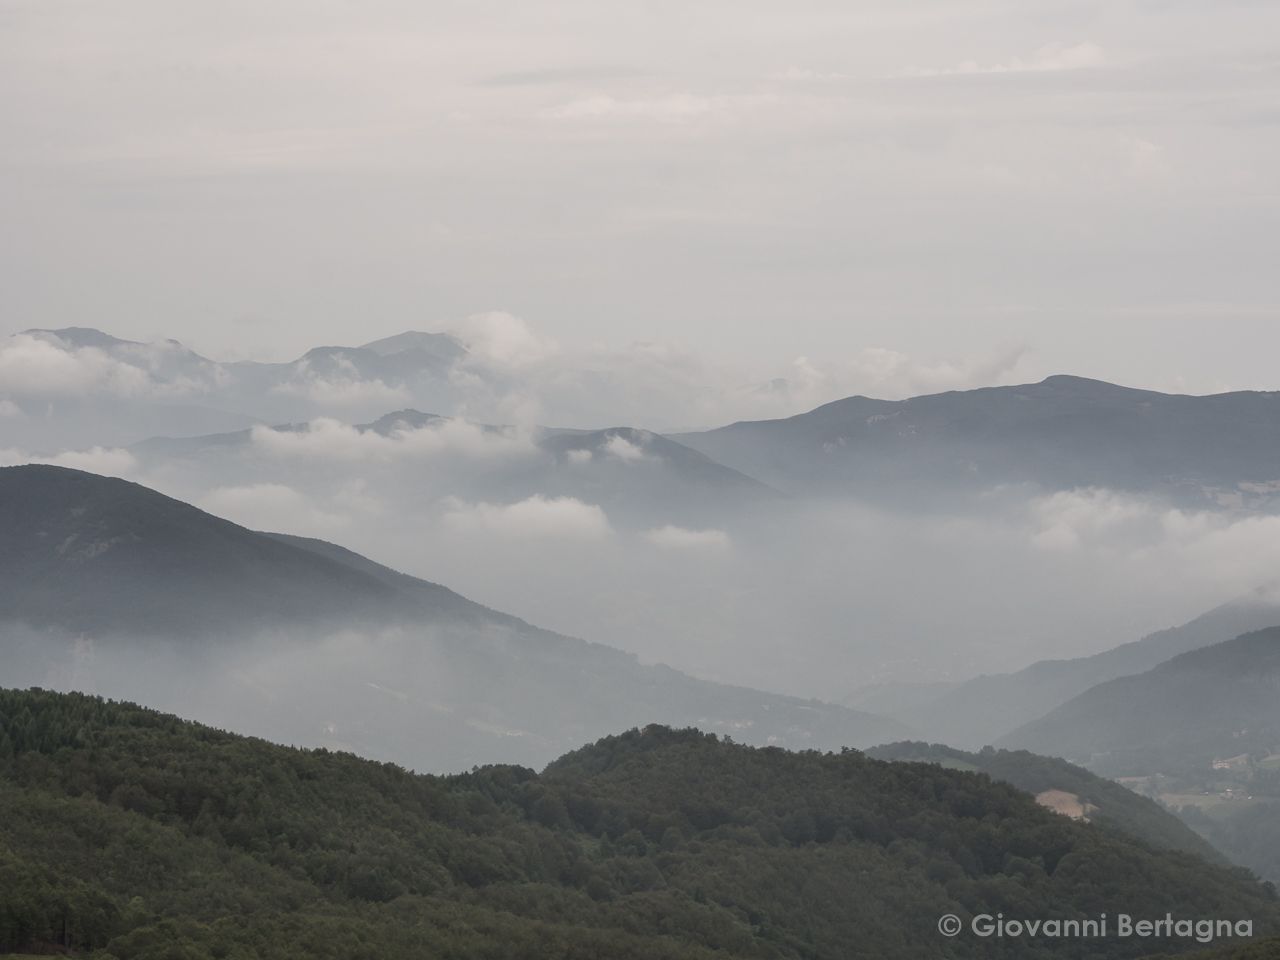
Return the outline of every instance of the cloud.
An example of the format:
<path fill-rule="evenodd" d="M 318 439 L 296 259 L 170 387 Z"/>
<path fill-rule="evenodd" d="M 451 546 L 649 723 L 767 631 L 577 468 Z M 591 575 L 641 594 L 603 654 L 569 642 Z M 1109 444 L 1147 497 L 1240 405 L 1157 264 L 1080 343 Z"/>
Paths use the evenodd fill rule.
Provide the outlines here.
<path fill-rule="evenodd" d="M 145 393 L 150 383 L 147 372 L 138 367 L 117 361 L 102 351 L 94 348 L 73 349 L 55 337 L 44 335 L 16 334 L 0 345 L 0 382 L 9 394 L 36 396 L 77 396 L 100 392 L 125 396 Z"/>
<path fill-rule="evenodd" d="M 821 362 L 802 356 L 795 358 L 783 374 L 721 402 L 727 408 L 731 403 L 742 412 L 737 416 L 788 416 L 846 396 L 861 394 L 883 399 L 891 399 L 1014 382 L 1027 355 L 1027 348 L 1019 344 L 998 349 L 986 355 L 962 360 L 924 360 L 887 347 L 867 347 L 843 359 Z"/>
<path fill-rule="evenodd" d="M 339 531 L 350 524 L 347 517 L 323 509 L 308 496 L 289 486 L 277 483 L 262 483 L 249 485 L 216 487 L 196 502 L 204 510 L 252 529 L 314 536 Z"/>
<path fill-rule="evenodd" d="M 736 98 L 699 96 L 688 94 L 672 94 L 653 98 L 621 99 L 606 95 L 599 95 L 579 99 L 542 111 L 539 115 L 547 119 L 568 121 L 575 120 L 630 120 L 637 119 L 663 123 L 686 123 L 728 109 L 734 105 Z"/>
<path fill-rule="evenodd" d="M 22 409 L 13 401 L 5 399 L 0 399 L 0 418 L 17 419 L 24 416 Z"/>
<path fill-rule="evenodd" d="M 605 513 L 599 506 L 568 497 L 548 498 L 536 495 L 512 504 L 468 503 L 454 499 L 447 504 L 444 522 L 457 531 L 464 533 L 484 532 L 504 537 L 590 541 L 603 540 L 611 535 L 612 529 Z"/>
<path fill-rule="evenodd" d="M 1051 550 L 1071 550 L 1085 545 L 1096 546 L 1111 545 L 1121 542 L 1135 545 L 1160 539 L 1161 533 L 1160 516 L 1150 503 L 1109 490 L 1092 488 L 1060 492 L 1031 501 L 1030 508 L 1036 530 L 1032 541 L 1039 547 Z"/>
<path fill-rule="evenodd" d="M 1101 47 L 1089 42 L 1070 44 L 1056 42 L 1040 47 L 1029 59 L 1016 57 L 1004 62 L 984 65 L 972 60 L 967 60 L 953 67 L 943 68 L 912 68 L 903 72 L 902 76 L 919 77 L 1068 71 L 1098 67 L 1105 63 L 1105 54 Z"/>
<path fill-rule="evenodd" d="M 385 409 L 405 405 L 411 401 L 411 392 L 401 385 L 390 385 L 378 378 L 362 379 L 353 366 L 347 375 L 325 376 L 309 368 L 308 363 L 303 360 L 294 379 L 273 386 L 270 391 L 278 395 L 303 397 L 323 408 L 380 407 Z"/>
<path fill-rule="evenodd" d="M 523 319 L 499 312 L 470 318 L 457 334 L 476 347 L 452 372 L 449 380 L 459 394 L 458 408 L 467 418 L 491 421 L 590 427 L 619 423 L 666 432 L 740 420 L 790 416 L 856 392 L 893 400 L 917 394 L 1014 382 L 1028 354 L 1025 345 L 1006 345 L 985 354 L 953 359 L 925 359 L 883 346 L 817 360 L 801 355 L 781 369 L 758 368 L 714 359 L 676 342 L 638 341 L 619 346 L 595 344 L 570 350 L 541 339 Z"/>
<path fill-rule="evenodd" d="M 40 456 L 11 449 L 0 449 L 0 465 L 12 466 L 31 463 L 60 466 L 106 476 L 128 477 L 136 473 L 138 466 L 136 459 L 128 450 L 96 446 L 87 450 L 62 452 L 52 456 Z"/>
<path fill-rule="evenodd" d="M 662 527 L 649 530 L 643 534 L 644 539 L 655 546 L 666 549 L 685 550 L 706 550 L 723 551 L 730 547 L 730 538 L 725 531 L 717 529 L 689 529 L 673 525 L 667 525 Z"/>
<path fill-rule="evenodd" d="M 548 359 L 561 351 L 555 341 L 538 336 L 524 319 L 502 311 L 493 311 L 469 316 L 456 326 L 453 332 L 467 347 L 471 355 L 482 362 L 507 367 L 521 367 Z"/>
<path fill-rule="evenodd" d="M 1144 569 L 1150 575 L 1165 571 L 1186 575 L 1190 571 L 1203 583 L 1217 583 L 1232 591 L 1243 591 L 1272 576 L 1270 572 L 1280 568 L 1280 517 L 1263 515 L 1242 516 L 1225 512 L 1181 509 L 1147 498 L 1104 489 L 1091 488 L 1060 492 L 1032 500 L 1028 508 L 1031 542 L 1036 548 L 1050 553 L 1090 557 Z"/>
<path fill-rule="evenodd" d="M 567 458 L 569 463 L 576 465 L 581 465 L 591 462 L 594 458 L 593 450 L 585 449 L 568 450 Z"/>
<path fill-rule="evenodd" d="M 77 344 L 51 332 L 39 331 L 13 335 L 0 345 L 0 382 L 11 395 L 54 398 L 105 395 L 134 398 L 173 399 L 206 393 L 224 379 L 225 373 L 216 365 L 195 356 L 173 341 L 142 343 L 118 342 L 105 347 Z"/>
<path fill-rule="evenodd" d="M 396 429 L 385 435 L 368 429 L 363 430 L 331 418 L 317 418 L 300 429 L 280 429 L 262 426 L 251 428 L 251 443 L 269 456 L 341 461 L 391 461 L 405 459 L 425 459 L 448 456 L 483 458 L 533 455 L 537 451 L 528 435 L 516 429 L 486 428 L 457 419 L 444 419 L 415 428 Z"/>
<path fill-rule="evenodd" d="M 604 448 L 608 455 L 627 462 L 634 462 L 646 459 L 647 455 L 643 445 L 633 442 L 621 434 L 613 434 L 605 444 Z"/>

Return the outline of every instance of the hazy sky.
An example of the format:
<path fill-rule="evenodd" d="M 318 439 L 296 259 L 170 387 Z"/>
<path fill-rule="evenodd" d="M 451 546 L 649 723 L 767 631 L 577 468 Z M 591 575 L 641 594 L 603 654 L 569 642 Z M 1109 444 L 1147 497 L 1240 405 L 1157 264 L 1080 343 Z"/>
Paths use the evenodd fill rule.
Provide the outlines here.
<path fill-rule="evenodd" d="M 772 3 L 743 0 L 362 2 L 262 0 L 0 0 L 0 334 L 34 326 L 90 325 L 135 338 L 175 336 L 214 356 L 290 357 L 319 342 L 355 343 L 407 328 L 446 329 L 481 311 L 506 310 L 557 344 L 673 342 L 701 354 L 760 366 L 888 348 L 924 364 L 959 364 L 1029 378 L 1063 370 L 1163 388 L 1279 387 L 1280 69 L 1280 5 L 1266 0 L 884 0 Z"/>

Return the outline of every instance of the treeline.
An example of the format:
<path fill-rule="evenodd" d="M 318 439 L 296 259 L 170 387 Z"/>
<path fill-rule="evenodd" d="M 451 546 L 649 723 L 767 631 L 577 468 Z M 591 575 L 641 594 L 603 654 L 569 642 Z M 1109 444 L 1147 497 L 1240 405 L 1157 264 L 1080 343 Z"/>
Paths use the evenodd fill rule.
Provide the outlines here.
<path fill-rule="evenodd" d="M 935 928 L 943 913 L 1071 918 L 1122 908 L 1136 915 L 1240 916 L 1254 919 L 1259 932 L 1280 931 L 1276 892 L 1249 875 L 1048 813 L 1019 791 L 979 774 L 873 760 L 855 752 L 824 754 L 746 748 L 702 733 L 654 727 L 606 739 L 563 758 L 540 775 L 519 767 L 488 767 L 454 777 L 427 777 L 342 754 L 291 749 L 221 732 L 136 707 L 79 695 L 0 691 L 0 952 L 66 950 L 121 960 L 281 958 L 807 958 L 1072 957 L 1073 944 L 944 940 Z M 1099 959 L 1186 946 L 1116 941 L 1096 945 Z"/>
<path fill-rule="evenodd" d="M 872 748 L 867 755 L 880 759 L 941 764 L 981 772 L 1033 795 L 1052 790 L 1061 790 L 1075 795 L 1093 808 L 1088 815 L 1090 821 L 1106 829 L 1140 839 L 1156 847 L 1193 853 L 1211 861 L 1224 863 L 1228 860 L 1196 832 L 1155 801 L 1137 794 L 1121 785 L 1061 759 L 1042 756 L 1021 750 L 1014 751 L 987 747 L 977 752 L 962 751 L 945 745 L 919 742 L 902 742 Z"/>

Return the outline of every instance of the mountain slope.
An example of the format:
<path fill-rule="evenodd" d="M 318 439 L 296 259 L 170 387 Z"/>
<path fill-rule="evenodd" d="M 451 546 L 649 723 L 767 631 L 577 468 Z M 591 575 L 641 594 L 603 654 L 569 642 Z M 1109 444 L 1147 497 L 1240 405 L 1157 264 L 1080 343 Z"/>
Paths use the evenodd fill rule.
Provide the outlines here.
<path fill-rule="evenodd" d="M 304 420 L 334 411 L 367 416 L 396 403 L 454 410 L 461 395 L 450 374 L 469 357 L 466 345 L 451 335 L 410 331 L 361 346 L 317 346 L 290 362 L 215 362 L 170 339 L 146 343 L 120 339 L 89 327 L 25 330 L 8 341 L 18 354 L 37 353 L 42 366 L 62 371 L 61 380 L 46 389 L 34 381 L 7 398 L 25 415 L 0 419 L 0 447 L 21 447 L 43 453 L 92 446 L 125 446 L 155 435 L 183 436 L 237 430 L 257 422 Z M 470 370 L 469 378 L 484 380 L 485 370 Z"/>
<path fill-rule="evenodd" d="M 837 706 L 702 681 L 662 666 L 646 666 L 622 651 L 551 633 L 322 541 L 252 532 L 135 484 L 55 467 L 29 466 L 0 470 L 0 641 L 6 659 L 4 681 L 94 690 L 184 710 L 238 729 L 258 729 L 284 741 L 350 748 L 424 769 L 456 769 L 492 759 L 544 763 L 572 745 L 614 729 L 660 721 L 729 732 L 749 742 L 828 748 L 901 738 L 909 730 L 897 722 Z"/>
<path fill-rule="evenodd" d="M 1181 853 L 1165 852 L 1050 814 L 1018 791 L 980 776 L 932 767 L 877 762 L 855 753 L 822 755 L 746 748 L 690 731 L 651 728 L 605 739 L 565 756 L 543 772 L 498 766 L 451 778 L 422 777 L 341 754 L 299 751 L 227 734 L 127 705 L 41 692 L 0 692 L 0 949 L 100 948 L 103 959 L 429 957 L 626 958 L 769 958 L 1074 957 L 1079 944 L 1065 939 L 992 945 L 969 937 L 940 941 L 935 919 L 943 913 L 1086 917 L 1122 902 L 1135 915 L 1250 916 L 1260 934 L 1276 931 L 1280 912 L 1274 893 L 1242 874 Z M 1127 958 L 1158 949 L 1184 950 L 1194 943 L 1113 939 L 1089 944 L 1094 958 Z"/>
<path fill-rule="evenodd" d="M 1210 611 L 1181 626 L 1159 631 L 1133 642 L 1091 656 L 1066 660 L 1041 661 L 1013 674 L 984 675 L 954 686 L 912 691 L 886 691 L 882 697 L 873 687 L 850 698 L 850 705 L 896 717 L 932 737 L 946 739 L 951 745 L 974 748 L 993 742 L 1096 685 L 1119 677 L 1143 672 L 1179 654 L 1220 643 L 1245 633 L 1280 624 L 1280 596 L 1275 588 L 1261 588 Z"/>
<path fill-rule="evenodd" d="M 1201 397 L 1169 395 L 1075 377 L 1055 376 L 1034 384 L 945 393 L 892 402 L 852 396 L 788 419 L 738 423 L 711 431 L 678 435 L 673 438 L 722 462 L 788 492 L 849 495 L 906 502 L 918 497 L 977 491 L 1004 484 L 1032 484 L 1052 491 L 1087 486 L 1155 492 L 1196 503 L 1215 503 L 1218 496 L 1272 503 L 1278 490 L 1266 486 L 1280 480 L 1280 393 L 1243 392 Z"/>
<path fill-rule="evenodd" d="M 0 467 L 0 606 L 11 620 L 106 636 L 121 633 L 192 635 L 236 630 L 279 622 L 362 621 L 465 609 L 466 601 L 435 585 L 425 584 L 412 593 L 394 588 L 385 581 L 286 542 L 258 534 L 130 482 L 52 466 Z"/>
<path fill-rule="evenodd" d="M 1180 655 L 1144 673 L 1115 679 L 1094 687 L 1005 737 L 1001 743 L 1048 754 L 1086 760 L 1101 754 L 1134 758 L 1133 763 L 1159 763 L 1162 756 L 1176 756 L 1183 762 L 1212 759 L 1214 755 L 1233 755 L 1280 744 L 1280 626 Z"/>
<path fill-rule="evenodd" d="M 1004 743 L 1083 760 L 1095 771 L 1119 778 L 1179 811 L 1185 821 L 1232 859 L 1273 880 L 1280 880 L 1280 628 L 1270 628 L 1176 657 L 1147 672 L 1098 685 L 1005 738 Z"/>
<path fill-rule="evenodd" d="M 280 482 L 305 486 L 312 465 L 326 462 L 323 443 L 336 430 L 385 437 L 408 462 L 403 474 L 413 479 L 429 474 L 434 492 L 470 500 L 513 502 L 533 496 L 572 497 L 604 507 L 616 520 L 645 527 L 673 523 L 707 526 L 781 497 L 777 491 L 694 450 L 652 432 L 623 426 L 597 431 L 538 429 L 525 432 L 509 427 L 473 423 L 405 408 L 367 423 L 335 428 L 332 423 L 278 425 L 269 433 L 244 431 L 208 436 L 151 438 L 129 448 L 141 462 L 156 469 L 199 469 L 202 482 L 221 476 L 231 483 Z M 434 450 L 432 457 L 413 457 L 408 451 L 416 447 Z M 282 436 L 290 453 L 282 453 L 272 441 Z M 487 443 L 494 456 L 476 456 Z M 365 480 L 377 483 L 378 477 L 366 469 Z M 364 463 L 347 459 L 346 467 Z"/>
<path fill-rule="evenodd" d="M 987 749 L 980 752 L 968 752 L 937 744 L 903 742 L 869 749 L 867 755 L 876 759 L 904 762 L 934 763 L 956 769 L 978 771 L 1030 794 L 1052 809 L 1060 799 L 1079 805 L 1080 810 L 1072 810 L 1071 815 L 1141 840 L 1156 848 L 1189 852 L 1210 861 L 1225 862 L 1221 854 L 1184 823 L 1151 799 L 1139 795 L 1120 785 L 1060 759 L 1041 756 L 1029 752 Z"/>

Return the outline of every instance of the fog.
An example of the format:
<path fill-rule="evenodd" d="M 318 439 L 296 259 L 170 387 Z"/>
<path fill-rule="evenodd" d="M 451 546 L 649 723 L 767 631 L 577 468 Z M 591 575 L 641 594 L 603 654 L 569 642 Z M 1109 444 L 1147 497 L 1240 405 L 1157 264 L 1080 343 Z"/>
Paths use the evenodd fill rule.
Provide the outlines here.
<path fill-rule="evenodd" d="M 1094 489 L 1049 492 L 1008 486 L 974 498 L 904 510 L 862 501 L 771 496 L 761 500 L 674 485 L 672 463 L 616 435 L 585 459 L 548 453 L 542 433 L 523 429 L 488 430 L 453 420 L 383 436 L 325 418 L 300 431 L 257 428 L 234 444 L 137 452 L 110 449 L 55 455 L 52 462 L 126 477 L 253 529 L 299 534 L 333 541 L 398 570 L 448 586 L 474 600 L 558 632 L 612 646 L 707 679 L 841 702 L 862 686 L 890 681 L 927 682 L 1016 670 L 1036 660 L 1090 654 L 1179 623 L 1273 578 L 1280 565 L 1280 517 L 1174 507 L 1153 496 Z"/>
<path fill-rule="evenodd" d="M 266 632 L 239 622 L 233 601 L 213 635 L 45 634 L 10 625 L 0 682 L 91 690 L 281 741 L 338 748 L 438 771 L 498 760 L 538 765 L 587 740 L 651 721 L 696 725 L 761 744 L 828 748 L 915 736 L 945 739 L 929 700 L 949 683 L 1103 651 L 1183 622 L 1278 578 L 1280 551 L 1274 394 L 1168 398 L 1074 378 L 889 406 L 867 399 L 825 408 L 812 418 L 671 438 L 651 427 L 797 414 L 858 384 L 891 395 L 1009 382 L 1028 365 L 1022 350 L 930 366 L 895 354 L 792 365 L 791 377 L 755 382 L 746 370 L 666 348 L 565 350 L 513 316 L 489 313 L 438 333 L 409 333 L 360 348 L 318 348 L 289 363 L 228 363 L 200 357 L 175 342 L 128 343 L 92 330 L 20 333 L 0 345 L 0 466 L 40 462 L 129 480 L 251 529 L 327 540 L 554 634 L 477 613 L 470 625 L 368 606 L 370 623 L 321 622 Z M 114 539 L 57 515 L 54 523 L 109 574 Z M 979 711 L 966 729 L 974 747 L 1008 731 Z M 147 600 L 148 576 L 104 588 L 103 597 Z M 316 583 L 299 572 L 288 584 L 303 611 L 316 600 Z M 198 552 L 209 533 L 171 532 Z M 29 542 L 35 564 L 67 560 Z M 199 567 L 178 589 L 200 592 Z M 1036 704 L 1034 689 L 1009 701 Z"/>

